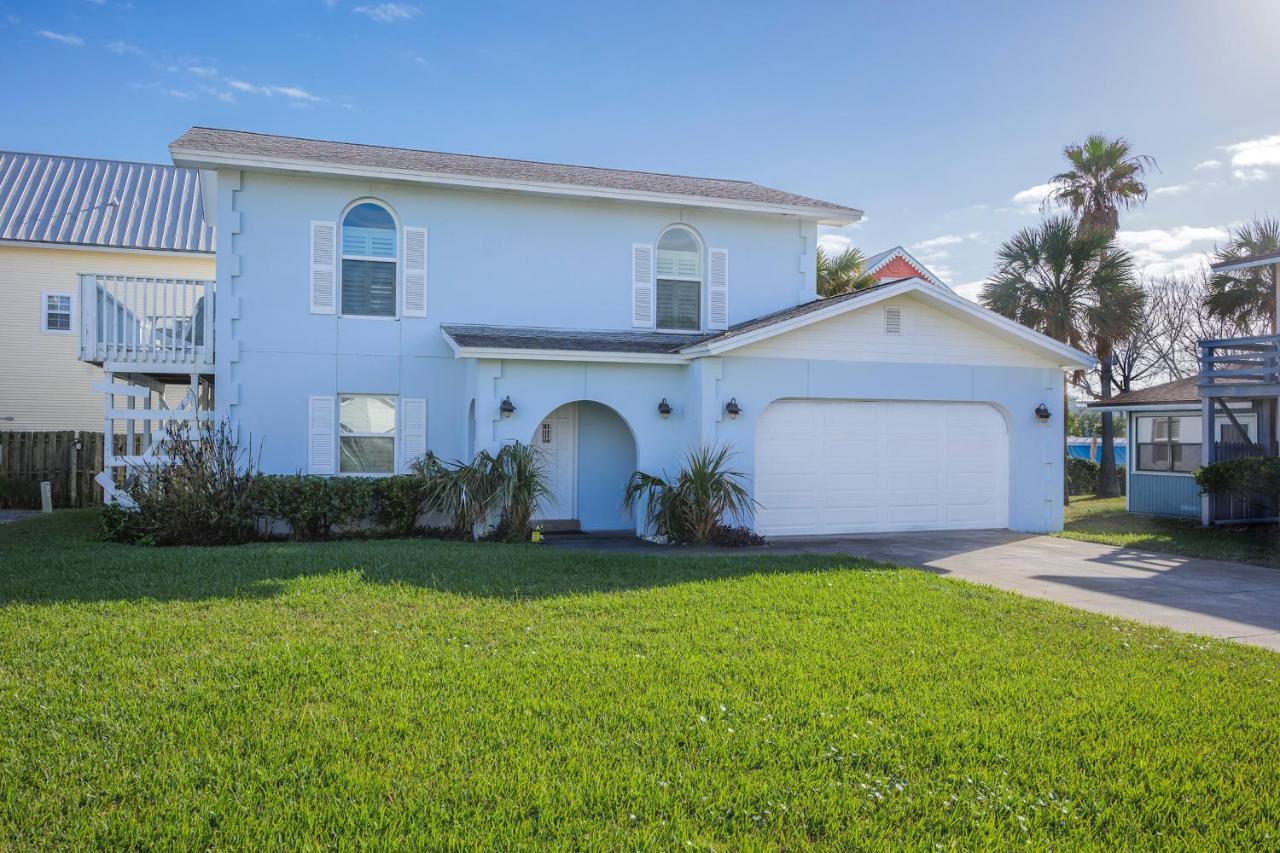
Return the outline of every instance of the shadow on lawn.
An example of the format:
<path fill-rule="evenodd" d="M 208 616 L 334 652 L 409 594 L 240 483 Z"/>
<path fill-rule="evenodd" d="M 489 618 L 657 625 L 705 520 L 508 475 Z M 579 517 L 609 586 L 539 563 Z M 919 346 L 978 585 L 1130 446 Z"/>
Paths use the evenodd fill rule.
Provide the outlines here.
<path fill-rule="evenodd" d="M 457 543 L 422 539 L 336 541 L 323 543 L 258 543 L 234 547 L 153 548 L 96 542 L 96 511 L 69 511 L 0 528 L 0 605 L 138 600 L 187 601 L 224 598 L 263 599 L 278 596 L 295 579 L 355 572 L 367 583 L 413 586 L 452 594 L 514 600 L 639 589 L 760 574 L 814 572 L 849 566 L 875 570 L 888 567 L 839 555 L 676 555 L 663 552 L 611 553 L 543 546 Z"/>

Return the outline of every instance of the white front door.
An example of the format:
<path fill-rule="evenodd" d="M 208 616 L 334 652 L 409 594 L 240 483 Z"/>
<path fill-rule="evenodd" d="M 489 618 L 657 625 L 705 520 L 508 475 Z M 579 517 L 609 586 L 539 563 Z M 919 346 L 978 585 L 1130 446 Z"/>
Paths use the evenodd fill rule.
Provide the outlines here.
<path fill-rule="evenodd" d="M 868 402 L 821 400 L 788 400 L 771 404 L 757 421 L 755 498 L 762 506 L 756 512 L 756 530 L 765 535 L 838 534 L 887 531 L 1001 528 L 1008 526 L 1009 441 L 1004 419 L 991 405 L 972 403 L 901 402 Z"/>
<path fill-rule="evenodd" d="M 568 404 L 557 409 L 546 417 L 539 425 L 532 440 L 532 444 L 542 456 L 551 496 L 540 502 L 535 518 L 542 521 L 576 520 L 577 409 L 576 404 Z"/>

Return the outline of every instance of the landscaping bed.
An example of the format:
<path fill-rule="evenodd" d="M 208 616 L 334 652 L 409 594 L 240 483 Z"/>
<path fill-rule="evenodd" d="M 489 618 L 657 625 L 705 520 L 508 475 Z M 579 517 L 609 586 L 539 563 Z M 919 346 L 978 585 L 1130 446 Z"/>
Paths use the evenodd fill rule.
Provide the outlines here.
<path fill-rule="evenodd" d="M 1057 535 L 1062 537 L 1123 547 L 1140 548 L 1182 556 L 1233 561 L 1280 568 L 1280 538 L 1264 527 L 1224 529 L 1220 527 L 1203 528 L 1198 521 L 1136 514 L 1125 511 L 1125 498 L 1072 497 L 1072 501 L 1065 511 L 1064 530 Z"/>
<path fill-rule="evenodd" d="M 0 528 L 0 837 L 12 848 L 476 847 L 715 848 L 827 846 L 833 848 L 1148 847 L 1268 848 L 1280 832 L 1280 655 L 1110 619 L 933 575 L 832 556 L 736 558 L 599 554 L 534 546 L 414 540 L 262 543 L 220 548 L 141 548 L 97 542 L 95 512 L 69 511 Z"/>

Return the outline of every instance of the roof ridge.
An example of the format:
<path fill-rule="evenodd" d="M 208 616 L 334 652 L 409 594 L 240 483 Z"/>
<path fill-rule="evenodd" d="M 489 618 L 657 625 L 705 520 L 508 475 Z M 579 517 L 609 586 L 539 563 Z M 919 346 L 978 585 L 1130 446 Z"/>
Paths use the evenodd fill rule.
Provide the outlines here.
<path fill-rule="evenodd" d="M 191 129 L 240 134 L 334 145 L 343 145 L 454 157 L 565 168 L 584 169 L 606 172 L 625 172 L 635 174 L 739 184 L 763 187 L 753 181 L 738 179 L 720 178 L 679 173 L 600 166 L 487 155 L 445 151 L 430 149 L 316 138 L 198 125 L 194 125 Z"/>

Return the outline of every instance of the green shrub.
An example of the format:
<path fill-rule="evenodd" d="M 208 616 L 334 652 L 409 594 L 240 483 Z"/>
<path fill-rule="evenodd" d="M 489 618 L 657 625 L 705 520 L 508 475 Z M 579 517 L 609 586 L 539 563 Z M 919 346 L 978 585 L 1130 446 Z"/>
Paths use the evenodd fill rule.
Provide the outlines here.
<path fill-rule="evenodd" d="M 539 501 L 551 497 L 541 454 L 532 446 L 517 442 L 502 447 L 494 460 L 495 489 L 492 503 L 499 519 L 494 538 L 509 542 L 527 541 L 531 530 L 530 521 Z"/>
<path fill-rule="evenodd" d="M 254 500 L 254 463 L 249 450 L 240 450 L 234 440 L 231 425 L 225 420 L 217 424 L 181 422 L 170 423 L 158 448 L 158 461 L 129 471 L 125 494 L 132 507 L 117 506 L 102 514 L 102 533 L 107 539 L 144 544 L 173 545 L 224 545 L 248 541 L 254 537 L 257 515 Z"/>
<path fill-rule="evenodd" d="M 1197 483 L 1203 493 L 1212 495 L 1227 494 L 1246 496 L 1261 496 L 1280 499 L 1280 457 L 1244 458 L 1213 463 L 1198 469 L 1194 475 Z"/>
<path fill-rule="evenodd" d="M 1073 496 L 1096 494 L 1097 489 L 1099 465 L 1088 459 L 1068 455 L 1066 465 L 1066 472 L 1069 494 Z"/>
<path fill-rule="evenodd" d="M 724 526 L 726 517 L 744 521 L 754 504 L 743 484 L 746 475 L 728 468 L 731 451 L 728 447 L 705 446 L 689 452 L 682 468 L 674 478 L 635 471 L 629 481 L 624 496 L 624 505 L 629 509 L 639 503 L 644 503 L 647 522 L 657 534 L 673 542 L 684 544 L 708 544 L 717 529 Z"/>
<path fill-rule="evenodd" d="M 374 514 L 374 497 L 378 480 L 372 478 L 341 476 L 334 477 L 295 474 L 291 475 L 259 475 L 254 484 L 258 514 L 268 520 L 282 519 L 288 522 L 292 539 L 315 540 L 328 538 L 336 526 L 371 520 Z"/>
<path fill-rule="evenodd" d="M 375 480 L 376 520 L 386 530 L 396 535 L 407 536 L 416 532 L 426 497 L 428 482 L 424 477 L 413 475 L 400 475 Z"/>

